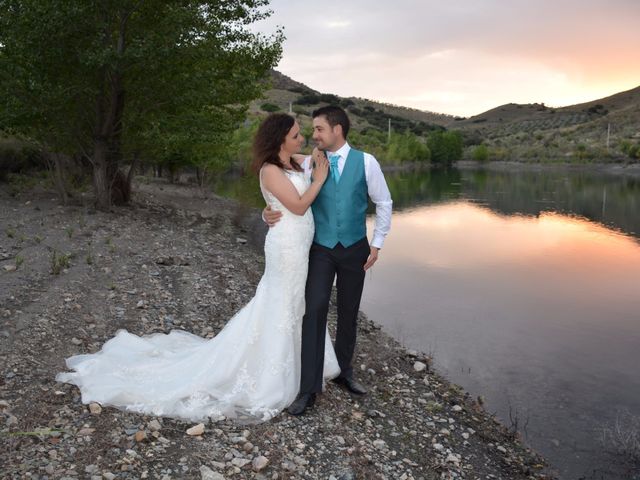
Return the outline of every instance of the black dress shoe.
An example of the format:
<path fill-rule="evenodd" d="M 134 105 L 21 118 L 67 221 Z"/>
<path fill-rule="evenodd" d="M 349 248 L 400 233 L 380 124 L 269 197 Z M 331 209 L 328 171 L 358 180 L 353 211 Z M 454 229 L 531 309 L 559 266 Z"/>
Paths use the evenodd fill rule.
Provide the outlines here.
<path fill-rule="evenodd" d="M 295 416 L 302 415 L 307 409 L 312 407 L 315 403 L 316 393 L 304 393 L 299 395 L 294 401 L 287 409 L 288 413 Z"/>
<path fill-rule="evenodd" d="M 358 395 L 365 395 L 367 392 L 366 388 L 361 384 L 355 380 L 352 376 L 346 377 L 342 377 L 340 376 L 333 379 L 333 381 L 347 390 L 352 393 Z"/>

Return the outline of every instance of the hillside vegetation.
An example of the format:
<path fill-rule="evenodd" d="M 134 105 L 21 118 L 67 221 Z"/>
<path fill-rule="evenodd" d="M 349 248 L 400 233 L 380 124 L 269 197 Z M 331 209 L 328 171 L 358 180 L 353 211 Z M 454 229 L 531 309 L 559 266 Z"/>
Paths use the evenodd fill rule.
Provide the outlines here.
<path fill-rule="evenodd" d="M 605 98 L 566 107 L 552 108 L 541 103 L 527 104 L 506 104 L 469 118 L 464 118 L 382 103 L 355 97 L 344 98 L 331 94 L 323 94 L 278 72 L 271 71 L 272 88 L 267 90 L 263 99 L 253 102 L 251 110 L 254 115 L 265 113 L 264 107 L 273 111 L 292 111 L 298 115 L 303 125 L 310 122 L 309 116 L 312 110 L 324 104 L 333 103 L 341 105 L 347 109 L 356 131 L 367 133 L 373 131 L 387 133 L 390 119 L 392 132 L 410 132 L 424 139 L 437 129 L 459 132 L 463 140 L 465 158 L 481 160 L 500 160 L 544 162 L 637 161 L 640 157 L 640 87 Z"/>

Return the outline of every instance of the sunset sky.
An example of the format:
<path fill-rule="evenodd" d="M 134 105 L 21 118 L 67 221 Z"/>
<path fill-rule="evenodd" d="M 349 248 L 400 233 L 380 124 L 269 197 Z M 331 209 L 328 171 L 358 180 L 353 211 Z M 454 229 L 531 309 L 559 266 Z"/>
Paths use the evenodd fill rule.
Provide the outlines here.
<path fill-rule="evenodd" d="M 542 102 L 551 106 L 562 106 L 592 100 L 640 86 L 640 0 L 451 0 L 447 2 L 432 0 L 326 0 L 319 2 L 304 2 L 296 0 L 271 0 L 270 7 L 274 12 L 271 18 L 255 26 L 261 32 L 273 32 L 278 24 L 283 27 L 287 38 L 282 59 L 277 70 L 324 93 L 361 97 L 453 115 L 470 116 L 509 102 L 521 103 Z"/>

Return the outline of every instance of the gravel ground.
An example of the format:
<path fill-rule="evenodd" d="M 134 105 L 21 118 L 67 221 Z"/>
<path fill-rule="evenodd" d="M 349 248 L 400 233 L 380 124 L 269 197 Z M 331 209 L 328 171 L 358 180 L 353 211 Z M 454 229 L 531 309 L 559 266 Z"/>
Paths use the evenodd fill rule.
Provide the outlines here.
<path fill-rule="evenodd" d="M 55 382 L 55 373 L 65 370 L 64 359 L 74 354 L 97 351 L 121 327 L 140 335 L 180 328 L 209 338 L 217 333 L 229 317 L 250 299 L 265 267 L 261 249 L 264 233 L 258 213 L 216 196 L 203 197 L 191 186 L 140 182 L 132 204 L 109 213 L 93 211 L 88 200 L 62 207 L 53 193 L 37 188 L 19 192 L 0 184 L 0 478 L 67 479 L 201 478 L 206 479 L 531 479 L 554 478 L 544 467 L 544 461 L 458 387 L 431 370 L 431 359 L 419 352 L 407 351 L 361 314 L 355 363 L 358 378 L 369 387 L 369 395 L 356 399 L 331 383 L 309 414 L 299 418 L 284 413 L 266 424 L 246 426 L 226 421 L 196 426 L 194 436 L 186 432 L 195 425 L 181 421 L 122 412 L 113 408 L 81 404 L 77 387 Z M 330 328 L 336 323 L 332 305 Z"/>

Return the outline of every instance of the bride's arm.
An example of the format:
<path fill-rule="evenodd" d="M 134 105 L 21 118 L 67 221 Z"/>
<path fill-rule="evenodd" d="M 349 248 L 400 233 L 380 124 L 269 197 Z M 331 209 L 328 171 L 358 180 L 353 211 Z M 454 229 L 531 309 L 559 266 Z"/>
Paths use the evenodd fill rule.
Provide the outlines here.
<path fill-rule="evenodd" d="M 270 192 L 291 212 L 298 215 L 303 215 L 307 210 L 318 194 L 328 174 L 328 161 L 320 161 L 316 163 L 312 182 L 308 189 L 301 195 L 298 192 L 294 186 L 281 169 L 274 165 L 264 165 L 262 173 L 262 181 L 265 188 Z"/>

